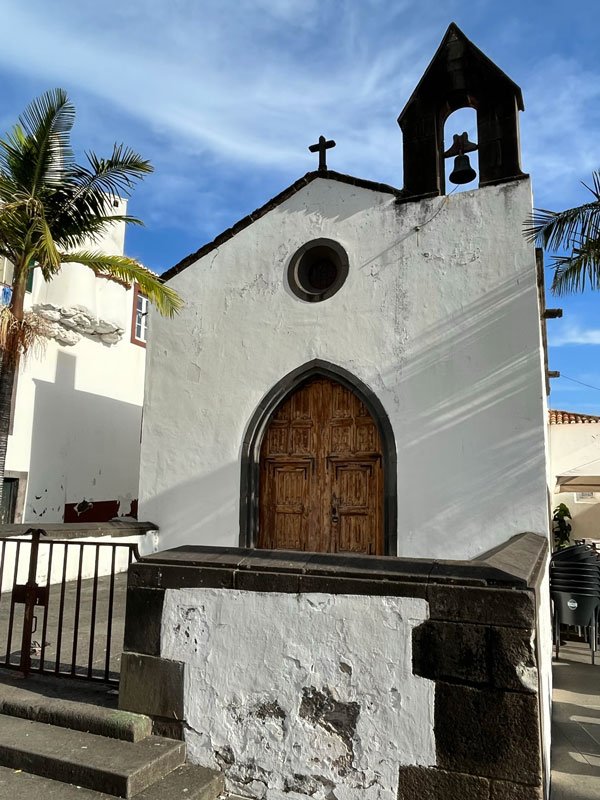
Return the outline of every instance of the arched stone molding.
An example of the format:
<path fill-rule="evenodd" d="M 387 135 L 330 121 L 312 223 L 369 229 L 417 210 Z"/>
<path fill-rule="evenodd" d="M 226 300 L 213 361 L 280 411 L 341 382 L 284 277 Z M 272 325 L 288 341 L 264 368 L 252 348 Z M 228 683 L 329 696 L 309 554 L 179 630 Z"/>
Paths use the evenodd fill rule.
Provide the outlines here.
<path fill-rule="evenodd" d="M 382 441 L 384 482 L 384 546 L 386 555 L 397 555 L 397 460 L 394 434 L 387 413 L 378 397 L 368 386 L 347 370 L 324 360 L 316 359 L 301 366 L 284 376 L 265 396 L 256 409 L 247 427 L 242 446 L 241 462 L 240 527 L 239 546 L 247 548 L 255 547 L 258 532 L 260 452 L 263 436 L 273 414 L 282 402 L 302 384 L 315 377 L 321 377 L 336 381 L 357 395 L 369 411 L 378 427 Z"/>

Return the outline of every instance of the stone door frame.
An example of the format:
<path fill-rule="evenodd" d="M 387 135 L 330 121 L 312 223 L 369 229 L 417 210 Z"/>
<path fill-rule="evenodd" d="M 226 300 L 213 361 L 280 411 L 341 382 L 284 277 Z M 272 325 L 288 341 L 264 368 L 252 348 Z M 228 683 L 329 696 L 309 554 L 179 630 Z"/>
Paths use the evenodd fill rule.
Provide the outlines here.
<path fill-rule="evenodd" d="M 259 499 L 260 453 L 263 436 L 274 412 L 279 405 L 304 382 L 315 377 L 322 377 L 339 383 L 357 395 L 369 411 L 379 430 L 382 445 L 384 484 L 383 515 L 384 555 L 397 556 L 397 457 L 393 430 L 385 409 L 376 394 L 354 375 L 341 367 L 319 359 L 315 359 L 288 373 L 265 395 L 252 416 L 246 430 L 242 446 L 241 461 L 240 524 L 239 547 L 255 548 L 259 524 Z"/>

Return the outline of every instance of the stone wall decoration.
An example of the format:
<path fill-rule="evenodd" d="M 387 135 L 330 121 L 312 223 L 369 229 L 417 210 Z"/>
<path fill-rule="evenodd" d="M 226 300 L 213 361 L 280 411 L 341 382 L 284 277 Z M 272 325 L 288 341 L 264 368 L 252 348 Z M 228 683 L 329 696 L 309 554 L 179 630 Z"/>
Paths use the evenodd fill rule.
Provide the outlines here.
<path fill-rule="evenodd" d="M 32 310 L 49 323 L 47 335 L 63 345 L 68 346 L 74 345 L 81 339 L 82 335 L 98 339 L 106 345 L 112 345 L 117 343 L 122 339 L 124 332 L 123 328 L 106 320 L 97 317 L 94 312 L 84 306 L 60 306 L 50 303 L 33 305 Z"/>

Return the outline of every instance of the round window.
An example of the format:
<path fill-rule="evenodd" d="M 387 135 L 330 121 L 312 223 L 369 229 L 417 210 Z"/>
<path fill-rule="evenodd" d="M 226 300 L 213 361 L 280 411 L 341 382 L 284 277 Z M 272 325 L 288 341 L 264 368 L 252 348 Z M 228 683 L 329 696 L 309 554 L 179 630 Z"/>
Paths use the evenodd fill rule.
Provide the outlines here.
<path fill-rule="evenodd" d="M 309 302 L 317 302 L 329 298 L 341 288 L 348 274 L 348 257 L 343 247 L 333 240 L 323 239 L 318 239 L 304 245 L 293 255 L 288 268 L 288 281 L 291 289 L 297 297 Z"/>

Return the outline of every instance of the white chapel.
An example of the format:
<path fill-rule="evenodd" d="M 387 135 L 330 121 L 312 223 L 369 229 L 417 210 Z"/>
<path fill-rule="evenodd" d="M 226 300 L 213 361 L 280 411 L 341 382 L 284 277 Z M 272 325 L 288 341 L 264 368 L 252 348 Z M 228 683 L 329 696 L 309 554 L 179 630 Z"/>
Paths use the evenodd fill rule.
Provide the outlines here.
<path fill-rule="evenodd" d="M 327 165 L 332 143 L 322 137 L 316 146 L 320 165 L 163 275 L 186 303 L 175 321 L 153 316 L 147 364 L 139 497 L 141 517 L 159 525 L 159 550 L 186 544 L 232 546 L 469 560 L 523 531 L 548 536 L 545 435 L 545 382 L 539 282 L 534 249 L 523 237 L 523 224 L 532 209 L 531 183 L 520 164 L 518 117 L 524 107 L 520 88 L 452 25 L 398 119 L 403 143 L 403 188 L 334 172 Z M 477 142 L 471 143 L 458 130 L 453 143 L 444 142 L 444 123 L 450 114 L 465 106 L 477 110 Z M 449 195 L 445 182 L 445 159 L 455 158 L 454 179 L 462 183 L 474 179 L 472 189 Z M 478 148 L 478 175 L 469 166 L 469 153 Z M 400 172 L 400 164 L 389 163 L 391 175 Z"/>

